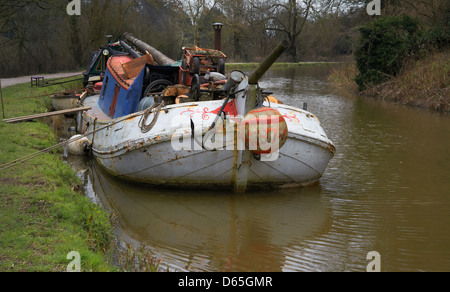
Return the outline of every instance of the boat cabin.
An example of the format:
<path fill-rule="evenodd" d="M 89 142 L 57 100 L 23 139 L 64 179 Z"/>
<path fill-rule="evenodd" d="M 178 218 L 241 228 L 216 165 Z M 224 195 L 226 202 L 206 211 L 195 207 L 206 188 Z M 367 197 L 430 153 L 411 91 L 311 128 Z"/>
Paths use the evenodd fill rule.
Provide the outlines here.
<path fill-rule="evenodd" d="M 101 77 L 105 72 L 108 59 L 112 56 L 119 55 L 123 55 L 128 54 L 122 51 L 120 45 L 117 43 L 111 44 L 106 45 L 95 51 L 91 52 L 89 59 L 88 66 L 85 72 L 83 72 L 84 78 L 84 87 L 86 87 L 90 81 L 95 82 L 101 81 Z"/>
<path fill-rule="evenodd" d="M 119 55 L 113 56 L 108 59 L 107 66 L 103 80 L 102 88 L 98 103 L 103 112 L 111 118 L 116 118 L 128 115 L 146 108 L 154 103 L 152 96 L 148 98 L 143 98 L 154 92 L 160 92 L 166 87 L 177 83 L 179 67 L 171 66 L 156 66 L 150 54 L 134 59 L 128 55 Z"/>

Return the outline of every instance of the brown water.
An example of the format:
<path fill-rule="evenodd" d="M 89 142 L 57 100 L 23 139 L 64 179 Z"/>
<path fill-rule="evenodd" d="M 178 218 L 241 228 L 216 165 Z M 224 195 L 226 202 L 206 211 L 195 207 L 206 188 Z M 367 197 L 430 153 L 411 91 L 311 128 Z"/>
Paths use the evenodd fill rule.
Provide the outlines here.
<path fill-rule="evenodd" d="M 341 96 L 334 94 L 328 86 L 326 79 L 331 66 L 276 69 L 268 72 L 260 84 L 287 104 L 302 107 L 302 102 L 307 102 L 309 111 L 317 115 L 330 139 L 335 143 L 337 151 L 319 185 L 302 189 L 240 195 L 221 191 L 205 191 L 165 190 L 128 184 L 106 175 L 99 167 L 83 159 L 68 158 L 85 182 L 86 192 L 93 200 L 118 217 L 116 234 L 120 243 L 151 248 L 172 270 L 183 271 L 364 271 L 371 260 L 367 260 L 367 253 L 377 251 L 381 256 L 381 271 L 450 271 L 450 116 L 363 98 Z"/>

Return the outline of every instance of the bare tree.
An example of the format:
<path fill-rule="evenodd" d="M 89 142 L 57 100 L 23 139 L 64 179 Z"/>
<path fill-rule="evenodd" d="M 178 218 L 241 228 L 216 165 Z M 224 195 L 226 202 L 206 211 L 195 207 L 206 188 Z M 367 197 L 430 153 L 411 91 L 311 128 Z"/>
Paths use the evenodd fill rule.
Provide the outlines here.
<path fill-rule="evenodd" d="M 440 21 L 445 17 L 445 13 L 450 9 L 450 1 L 446 0 L 395 0 L 397 1 L 390 0 L 386 0 L 383 5 L 383 9 L 385 14 L 394 15 L 406 14 L 417 17 L 427 24 L 431 25 L 435 24 Z"/>
<path fill-rule="evenodd" d="M 333 11 L 337 12 L 344 4 L 344 0 L 281 0 L 268 2 L 266 6 L 268 16 L 266 29 L 273 31 L 280 32 L 286 36 L 290 44 L 288 52 L 291 57 L 292 62 L 298 62 L 297 41 L 305 27 L 305 24 L 309 21 L 313 21 L 315 16 L 316 16 L 327 11 Z"/>
<path fill-rule="evenodd" d="M 118 37 L 124 33 L 123 29 L 124 27 L 124 23 L 126 14 L 130 11 L 129 10 L 138 5 L 138 1 L 136 0 L 126 0 L 124 4 L 124 0 L 118 0 L 117 9 L 117 17 L 118 15 L 117 27 L 115 33 L 116 37 Z"/>
<path fill-rule="evenodd" d="M 227 1 L 223 1 L 220 6 L 224 14 L 224 20 L 227 30 L 230 31 L 232 44 L 233 44 L 233 59 L 236 61 L 240 59 L 243 52 L 242 51 L 243 40 L 245 37 L 246 32 L 250 26 L 248 22 L 247 17 L 248 10 L 246 6 L 246 1 L 242 0 L 231 0 Z"/>
<path fill-rule="evenodd" d="M 205 21 L 209 16 L 211 12 L 218 4 L 220 0 L 177 0 L 179 3 L 179 5 L 189 17 L 191 21 L 193 33 L 194 45 L 200 46 L 201 35 L 206 25 Z"/>
<path fill-rule="evenodd" d="M 269 12 L 269 15 L 267 19 L 267 30 L 276 31 L 285 34 L 290 44 L 288 51 L 289 55 L 291 56 L 292 62 L 297 62 L 297 49 L 296 40 L 301 33 L 308 18 L 312 10 L 315 0 L 304 0 L 300 1 L 294 0 L 287 0 L 285 1 L 278 1 L 272 2 L 268 8 Z"/>

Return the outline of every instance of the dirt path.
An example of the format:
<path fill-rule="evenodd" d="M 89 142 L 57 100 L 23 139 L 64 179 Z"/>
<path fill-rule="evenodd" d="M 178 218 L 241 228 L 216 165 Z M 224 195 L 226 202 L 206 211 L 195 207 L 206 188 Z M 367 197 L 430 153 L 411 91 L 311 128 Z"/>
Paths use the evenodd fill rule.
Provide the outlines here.
<path fill-rule="evenodd" d="M 47 74 L 36 74 L 28 76 L 19 77 L 11 78 L 0 79 L 1 81 L 1 86 L 2 88 L 13 85 L 17 84 L 26 83 L 30 83 L 31 79 L 31 77 L 44 77 L 44 79 L 58 78 L 62 78 L 80 75 L 83 73 L 81 72 L 70 72 L 68 73 Z"/>

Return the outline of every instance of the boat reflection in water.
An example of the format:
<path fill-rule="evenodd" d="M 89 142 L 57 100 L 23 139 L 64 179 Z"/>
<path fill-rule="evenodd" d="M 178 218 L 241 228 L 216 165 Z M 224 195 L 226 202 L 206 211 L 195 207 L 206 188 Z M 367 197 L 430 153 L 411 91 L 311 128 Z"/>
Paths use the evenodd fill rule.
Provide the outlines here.
<path fill-rule="evenodd" d="M 89 196 L 112 214 L 118 217 L 117 237 L 121 241 L 127 242 L 137 248 L 143 245 L 156 251 L 158 258 L 164 258 L 163 263 L 169 266 L 171 270 L 184 271 L 280 271 L 299 270 L 298 256 L 295 252 L 304 240 L 315 235 L 328 232 L 331 225 L 330 207 L 320 195 L 321 190 L 320 186 L 311 187 L 304 195 L 301 190 L 285 190 L 277 192 L 237 194 L 228 192 L 160 189 L 119 181 L 101 169 L 99 165 L 81 157 L 76 157 L 76 163 L 70 162 L 74 167 L 79 168 L 80 177 L 84 176 L 86 189 Z"/>

